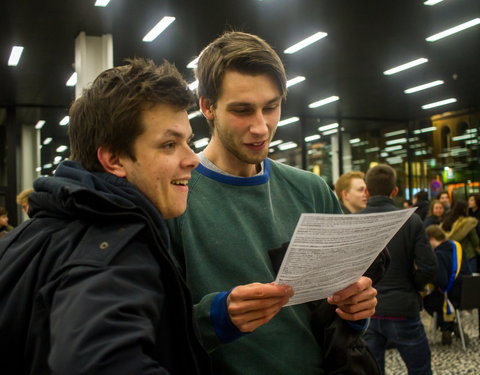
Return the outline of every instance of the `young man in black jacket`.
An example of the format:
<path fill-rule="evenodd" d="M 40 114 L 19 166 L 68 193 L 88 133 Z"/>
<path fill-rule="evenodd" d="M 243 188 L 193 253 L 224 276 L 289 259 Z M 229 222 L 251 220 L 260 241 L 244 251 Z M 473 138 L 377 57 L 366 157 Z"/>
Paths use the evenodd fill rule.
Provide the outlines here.
<path fill-rule="evenodd" d="M 436 269 L 436 260 L 427 239 L 422 221 L 417 214 L 413 214 L 387 245 L 391 258 L 390 265 L 384 276 L 376 285 L 378 292 L 378 302 L 375 315 L 371 318 L 371 322 L 365 335 L 365 339 L 383 371 L 385 350 L 388 342 L 393 343 L 400 353 L 408 369 L 409 375 L 432 375 L 431 364 L 431 354 L 424 328 L 420 319 L 419 313 L 421 309 L 421 298 L 418 292 L 428 283 L 434 280 Z M 366 208 L 358 213 L 386 212 L 399 209 L 395 205 L 392 199 L 399 192 L 396 183 L 396 171 L 387 164 L 379 164 L 368 171 L 366 175 L 366 182 L 369 199 Z"/>
<path fill-rule="evenodd" d="M 71 159 L 59 165 L 53 177 L 43 177 L 34 182 L 34 190 L 29 199 L 29 214 L 31 218 L 0 241 L 0 368 L 3 375 L 16 374 L 114 375 L 147 374 L 210 374 L 209 360 L 198 339 L 192 317 L 192 305 L 188 289 L 169 253 L 169 236 L 164 220 L 180 215 L 185 209 L 191 172 L 198 164 L 198 159 L 188 145 L 192 134 L 186 110 L 194 99 L 186 83 L 173 65 L 165 63 L 159 67 L 150 61 L 135 58 L 127 65 L 107 70 L 99 75 L 92 85 L 71 107 L 69 128 Z"/>

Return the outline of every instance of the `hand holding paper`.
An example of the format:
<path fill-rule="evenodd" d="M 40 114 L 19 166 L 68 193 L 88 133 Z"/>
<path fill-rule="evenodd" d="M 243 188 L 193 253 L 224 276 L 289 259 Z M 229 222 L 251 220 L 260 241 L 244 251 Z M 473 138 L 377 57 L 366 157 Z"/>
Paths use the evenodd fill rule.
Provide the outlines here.
<path fill-rule="evenodd" d="M 326 298 L 354 283 L 359 279 L 376 257 L 380 253 L 395 234 L 413 213 L 415 209 L 402 210 L 371 214 L 338 215 L 324 214 L 303 214 L 300 218 L 289 246 L 284 258 L 275 282 L 292 286 L 295 294 L 286 305 L 291 305 Z"/>

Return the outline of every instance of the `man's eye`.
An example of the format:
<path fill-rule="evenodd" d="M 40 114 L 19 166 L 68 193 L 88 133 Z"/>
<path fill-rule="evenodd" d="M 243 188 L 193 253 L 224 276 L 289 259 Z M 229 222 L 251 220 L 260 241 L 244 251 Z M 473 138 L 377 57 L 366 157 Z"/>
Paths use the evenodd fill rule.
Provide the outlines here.
<path fill-rule="evenodd" d="M 163 146 L 163 148 L 167 149 L 171 149 L 175 148 L 175 144 L 176 146 L 175 142 L 167 142 L 169 143 L 165 143 Z"/>

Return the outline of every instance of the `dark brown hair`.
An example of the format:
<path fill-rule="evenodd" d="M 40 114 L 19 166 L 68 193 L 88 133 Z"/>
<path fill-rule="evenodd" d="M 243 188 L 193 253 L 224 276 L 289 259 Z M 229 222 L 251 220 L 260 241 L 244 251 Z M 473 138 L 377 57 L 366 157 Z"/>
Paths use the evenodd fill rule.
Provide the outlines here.
<path fill-rule="evenodd" d="M 396 187 L 396 171 L 390 166 L 386 164 L 378 164 L 370 169 L 367 173 L 365 178 L 368 191 L 370 196 L 389 196 Z"/>
<path fill-rule="evenodd" d="M 222 85 L 224 76 L 227 71 L 235 71 L 244 74 L 258 75 L 263 74 L 268 74 L 273 78 L 277 85 L 280 95 L 284 98 L 287 92 L 286 85 L 286 73 L 282 62 L 278 55 L 269 44 L 257 36 L 239 31 L 230 31 L 225 33 L 210 43 L 200 54 L 195 74 L 199 82 L 198 89 L 198 96 L 207 98 L 215 108 L 217 101 L 221 94 L 220 90 Z M 213 122 L 209 121 L 210 128 L 213 128 Z"/>
<path fill-rule="evenodd" d="M 454 204 L 454 205 L 449 214 L 447 215 L 442 224 L 442 228 L 446 231 L 450 231 L 452 227 L 454 222 L 459 218 L 462 217 L 467 216 L 467 210 L 468 206 L 467 202 L 463 201 L 459 201 Z"/>
<path fill-rule="evenodd" d="M 195 101 L 194 95 L 188 88 L 187 84 L 176 68 L 166 61 L 158 67 L 153 61 L 139 58 L 127 60 L 127 65 L 116 67 L 102 72 L 88 89 L 72 105 L 69 112 L 70 124 L 68 129 L 71 151 L 70 159 L 80 162 L 89 171 L 104 171 L 97 158 L 97 151 L 99 147 L 107 147 L 112 152 L 136 160 L 133 150 L 133 145 L 136 139 L 143 131 L 143 125 L 140 120 L 142 111 L 147 110 L 158 104 L 168 104 L 183 109 L 188 109 Z"/>

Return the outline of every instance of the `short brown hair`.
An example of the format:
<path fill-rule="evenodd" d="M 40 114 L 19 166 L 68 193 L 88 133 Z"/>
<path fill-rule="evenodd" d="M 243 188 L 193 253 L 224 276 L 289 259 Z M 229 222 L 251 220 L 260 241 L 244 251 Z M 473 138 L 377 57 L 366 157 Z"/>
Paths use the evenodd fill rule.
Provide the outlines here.
<path fill-rule="evenodd" d="M 446 239 L 446 235 L 442 228 L 438 225 L 429 225 L 426 229 L 426 233 L 428 238 L 433 238 L 438 241 L 443 241 Z"/>
<path fill-rule="evenodd" d="M 386 164 L 378 164 L 370 169 L 367 173 L 365 178 L 368 191 L 370 196 L 388 196 L 392 193 L 396 186 L 396 171 L 390 166 Z"/>
<path fill-rule="evenodd" d="M 21 192 L 16 196 L 16 200 L 17 204 L 21 205 L 24 203 L 28 202 L 28 198 L 29 196 L 33 191 L 33 189 L 31 188 L 27 188 Z"/>
<path fill-rule="evenodd" d="M 270 75 L 276 83 L 282 98 L 286 97 L 286 74 L 284 66 L 279 56 L 267 42 L 255 35 L 237 31 L 229 31 L 220 36 L 203 49 L 199 56 L 199 60 L 195 72 L 196 77 L 199 81 L 198 88 L 198 96 L 207 98 L 215 108 L 217 101 L 221 94 L 220 90 L 222 85 L 224 76 L 227 71 L 235 71 L 244 74 L 249 74 L 253 75 L 266 74 Z M 211 128 L 213 128 L 213 121 L 208 121 Z"/>
<path fill-rule="evenodd" d="M 74 102 L 70 109 L 70 123 L 68 131 L 70 140 L 71 153 L 70 158 L 81 163 L 88 171 L 104 171 L 97 157 L 97 151 L 99 147 L 108 147 L 111 152 L 127 156 L 135 161 L 133 146 L 136 139 L 143 131 L 143 125 L 141 121 L 141 112 L 148 109 L 157 104 L 168 104 L 183 109 L 187 109 L 194 104 L 195 98 L 193 93 L 189 90 L 186 82 L 176 68 L 166 61 L 158 67 L 153 61 L 139 58 L 127 60 L 127 65 L 116 67 L 102 72 L 94 81 L 90 88 L 86 89 L 81 97 Z"/>
<path fill-rule="evenodd" d="M 365 176 L 364 172 L 358 171 L 350 171 L 340 176 L 338 180 L 336 181 L 335 186 L 335 192 L 338 198 L 338 199 L 342 201 L 342 192 L 351 188 L 351 181 L 354 179 L 360 179 L 364 180 Z"/>

